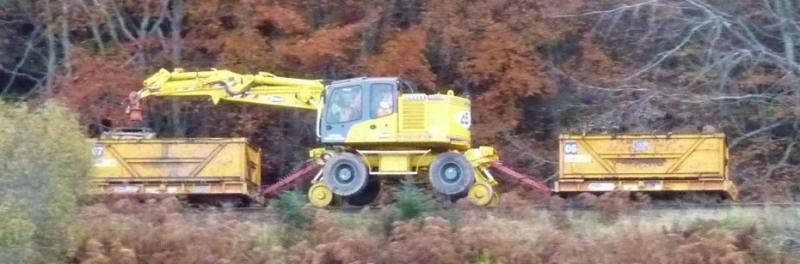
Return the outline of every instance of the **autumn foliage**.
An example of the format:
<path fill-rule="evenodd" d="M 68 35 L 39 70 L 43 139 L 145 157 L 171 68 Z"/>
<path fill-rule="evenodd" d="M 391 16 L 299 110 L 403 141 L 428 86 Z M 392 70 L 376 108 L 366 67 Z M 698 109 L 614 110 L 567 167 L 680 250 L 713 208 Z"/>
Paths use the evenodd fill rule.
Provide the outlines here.
<path fill-rule="evenodd" d="M 654 211 L 629 212 L 612 221 L 599 220 L 595 214 L 603 212 L 544 210 L 516 207 L 528 211 L 525 215 L 481 210 L 461 212 L 459 225 L 436 215 L 391 223 L 385 227 L 381 224 L 382 212 L 365 210 L 357 213 L 340 213 L 306 208 L 311 220 L 304 229 L 293 228 L 277 220 L 271 210 L 247 213 L 182 208 L 175 199 L 146 201 L 121 200 L 91 205 L 82 210 L 80 220 L 93 229 L 82 240 L 76 259 L 80 263 L 314 263 L 654 263 L 790 263 L 797 258 L 797 245 L 791 241 L 799 235 L 795 219 L 780 219 L 797 213 L 791 209 L 779 210 L 764 214 L 765 209 L 721 211 L 688 210 L 680 212 Z M 558 218 L 554 215 L 572 213 L 570 218 Z"/>
<path fill-rule="evenodd" d="M 435 0 L 377 1 L 280 0 L 202 1 L 169 0 L 81 1 L 62 0 L 56 1 L 8 1 L 0 4 L 0 37 L 0 49 L 10 56 L 0 57 L 0 93 L 14 97 L 59 98 L 81 114 L 84 125 L 124 125 L 124 95 L 139 88 L 141 79 L 159 68 L 183 67 L 189 69 L 225 68 L 243 72 L 269 71 L 281 75 L 303 78 L 339 79 L 360 76 L 402 76 L 427 93 L 453 91 L 472 100 L 474 143 L 499 147 L 504 160 L 544 179 L 555 172 L 555 139 L 559 133 L 693 133 L 708 125 L 729 136 L 732 156 L 731 170 L 744 198 L 751 200 L 793 200 L 799 192 L 800 151 L 796 151 L 798 103 L 794 89 L 799 71 L 796 38 L 800 33 L 796 21 L 797 5 L 785 0 L 749 1 L 583 1 Z M 265 163 L 271 178 L 286 173 L 305 157 L 305 148 L 314 145 L 310 114 L 284 109 L 229 104 L 214 108 L 205 100 L 154 99 L 147 103 L 148 123 L 164 136 L 246 136 L 266 150 Z"/>
<path fill-rule="evenodd" d="M 47 91 L 44 97 L 52 97 L 61 98 L 66 104 L 80 113 L 83 122 L 89 124 L 101 124 L 103 119 L 109 120 L 116 124 L 124 124 L 128 121 L 124 111 L 128 94 L 132 91 L 127 91 L 122 87 L 133 87 L 140 84 L 145 75 L 124 64 L 124 58 L 118 57 L 104 58 L 92 55 L 88 50 L 76 49 L 72 56 L 72 60 L 66 63 L 74 64 L 74 70 L 71 75 L 59 76 L 55 82 L 55 87 Z"/>

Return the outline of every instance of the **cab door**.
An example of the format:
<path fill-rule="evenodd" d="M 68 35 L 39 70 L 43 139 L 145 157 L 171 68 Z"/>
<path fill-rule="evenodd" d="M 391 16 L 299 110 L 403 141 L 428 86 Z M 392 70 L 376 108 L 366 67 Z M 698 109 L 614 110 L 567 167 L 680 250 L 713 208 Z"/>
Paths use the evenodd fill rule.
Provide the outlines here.
<path fill-rule="evenodd" d="M 345 83 L 331 87 L 327 96 L 324 112 L 320 122 L 320 134 L 322 143 L 331 144 L 342 144 L 346 142 L 354 125 L 359 124 L 368 116 L 366 105 L 363 100 L 369 96 L 369 90 L 365 89 L 361 83 L 353 82 L 355 83 Z"/>
<path fill-rule="evenodd" d="M 368 119 L 361 124 L 357 124 L 358 129 L 364 129 L 364 142 L 373 142 L 377 143 L 388 142 L 396 142 L 397 138 L 398 118 L 398 108 L 397 104 L 398 96 L 397 86 L 393 83 L 374 82 L 369 84 L 370 97 L 369 104 Z"/>

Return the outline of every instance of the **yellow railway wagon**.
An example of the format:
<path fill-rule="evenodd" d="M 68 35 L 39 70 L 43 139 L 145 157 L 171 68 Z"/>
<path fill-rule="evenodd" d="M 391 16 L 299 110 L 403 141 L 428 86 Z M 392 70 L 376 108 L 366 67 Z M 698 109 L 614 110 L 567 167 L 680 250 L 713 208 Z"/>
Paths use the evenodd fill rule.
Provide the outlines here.
<path fill-rule="evenodd" d="M 679 134 L 674 135 L 560 135 L 559 178 L 554 186 L 554 191 L 560 193 L 629 191 L 636 192 L 673 192 L 718 194 L 728 199 L 737 199 L 737 189 L 728 176 L 728 152 L 724 134 Z"/>
<path fill-rule="evenodd" d="M 248 144 L 245 138 L 184 138 L 180 139 L 100 139 L 93 144 L 92 151 L 94 161 L 91 179 L 93 192 L 97 194 L 169 194 L 203 198 L 214 197 L 226 197 L 253 198 L 257 196 L 261 182 L 260 150 Z"/>

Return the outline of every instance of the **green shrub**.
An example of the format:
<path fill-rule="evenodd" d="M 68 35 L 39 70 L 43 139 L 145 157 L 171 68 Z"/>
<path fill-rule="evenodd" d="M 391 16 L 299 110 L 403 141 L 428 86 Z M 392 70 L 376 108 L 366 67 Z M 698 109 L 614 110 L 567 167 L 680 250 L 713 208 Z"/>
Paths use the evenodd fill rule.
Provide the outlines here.
<path fill-rule="evenodd" d="M 82 134 L 75 116 L 65 109 L 52 103 L 46 103 L 37 108 L 30 108 L 25 106 L 0 102 L 0 202 L 0 233 L 1 263 L 46 263 L 65 262 L 74 252 L 77 244 L 76 227 L 74 220 L 79 201 L 85 192 L 87 185 L 87 175 L 91 165 L 90 148 L 86 138 Z"/>
<path fill-rule="evenodd" d="M 452 226 L 456 228 L 460 228 L 463 220 L 462 212 L 456 207 L 452 206 L 451 207 L 444 208 L 446 209 L 440 211 L 439 216 L 447 220 L 450 224 Z"/>
<path fill-rule="evenodd" d="M 307 199 L 305 193 L 298 190 L 291 191 L 287 191 L 282 193 L 279 198 L 274 201 L 274 208 L 282 221 L 287 224 L 294 227 L 301 228 L 307 225 L 309 220 L 304 209 Z"/>
<path fill-rule="evenodd" d="M 406 220 L 416 218 L 427 214 L 434 209 L 436 205 L 434 199 L 422 191 L 422 189 L 417 186 L 412 177 L 407 177 L 401 181 L 401 185 L 394 191 L 395 202 L 394 206 L 396 209 L 397 217 L 401 220 Z"/>
<path fill-rule="evenodd" d="M 32 245 L 35 226 L 22 211 L 12 209 L 0 202 L 0 260 L 14 260 L 18 261 L 29 260 L 33 257 L 33 245 Z"/>

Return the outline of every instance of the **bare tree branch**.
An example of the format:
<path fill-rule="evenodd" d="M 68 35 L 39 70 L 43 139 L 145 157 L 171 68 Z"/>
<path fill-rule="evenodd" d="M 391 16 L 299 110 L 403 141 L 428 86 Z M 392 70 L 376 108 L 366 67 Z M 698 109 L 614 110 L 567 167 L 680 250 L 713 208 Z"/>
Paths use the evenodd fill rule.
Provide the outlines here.
<path fill-rule="evenodd" d="M 35 37 L 39 34 L 40 27 L 36 27 L 31 34 L 31 36 L 25 45 L 26 47 L 19 61 L 12 70 L 5 69 L 1 63 L 0 66 L 0 70 L 5 72 L 11 76 L 5 86 L 0 93 L 0 95 L 5 95 L 9 91 L 11 87 L 15 82 L 17 77 L 20 76 L 28 79 L 33 81 L 40 82 L 41 80 L 29 74 L 19 72 L 23 65 L 26 63 L 31 50 L 33 50 L 33 42 L 35 41 Z"/>
<path fill-rule="evenodd" d="M 779 121 L 749 132 L 732 140 L 730 144 L 729 143 L 729 148 L 733 149 L 745 140 L 756 135 L 770 130 L 779 126 L 783 124 L 783 121 Z"/>
<path fill-rule="evenodd" d="M 797 142 L 793 141 L 787 145 L 781 158 L 776 164 L 768 166 L 768 171 L 766 175 L 767 179 L 771 178 L 776 170 L 785 167 L 792 151 Z"/>

